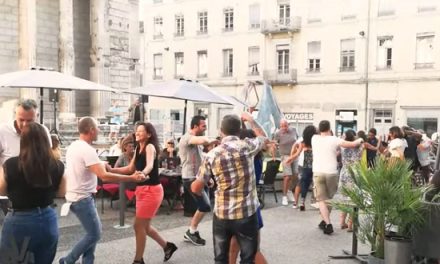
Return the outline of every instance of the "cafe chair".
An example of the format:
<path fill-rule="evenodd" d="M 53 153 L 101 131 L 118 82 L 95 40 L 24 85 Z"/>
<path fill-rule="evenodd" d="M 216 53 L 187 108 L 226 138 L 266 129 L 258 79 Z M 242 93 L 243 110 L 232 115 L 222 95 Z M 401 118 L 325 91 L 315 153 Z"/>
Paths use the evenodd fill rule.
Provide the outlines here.
<path fill-rule="evenodd" d="M 262 175 L 263 179 L 263 184 L 258 184 L 257 186 L 257 190 L 260 202 L 263 208 L 264 206 L 264 201 L 266 192 L 271 191 L 273 192 L 276 204 L 278 202 L 276 193 L 275 182 L 276 177 L 279 172 L 280 162 L 281 164 L 280 160 L 269 160 L 271 161 L 267 161 L 266 168 Z"/>

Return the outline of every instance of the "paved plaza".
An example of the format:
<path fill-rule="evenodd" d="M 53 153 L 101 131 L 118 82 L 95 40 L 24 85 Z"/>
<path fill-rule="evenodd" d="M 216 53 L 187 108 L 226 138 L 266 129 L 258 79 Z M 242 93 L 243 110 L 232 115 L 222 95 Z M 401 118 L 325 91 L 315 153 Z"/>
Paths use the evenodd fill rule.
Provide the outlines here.
<path fill-rule="evenodd" d="M 335 228 L 335 233 L 330 236 L 324 235 L 317 225 L 320 221 L 317 209 L 309 208 L 304 212 L 288 207 L 281 206 L 280 201 L 276 204 L 271 193 L 266 198 L 266 207 L 262 212 L 264 220 L 264 227 L 262 231 L 261 249 L 269 263 L 286 264 L 293 263 L 297 264 L 346 263 L 358 263 L 352 260 L 330 260 L 327 255 L 339 255 L 342 249 L 351 249 L 351 234 L 338 228 L 338 212 L 332 213 L 332 218 Z M 200 247 L 195 246 L 183 240 L 183 235 L 187 228 L 190 218 L 184 217 L 182 210 L 175 210 L 168 216 L 165 202 L 158 215 L 153 221 L 153 225 L 158 228 L 166 239 L 175 243 L 179 248 L 168 263 L 213 263 L 212 226 L 211 215 L 207 216 L 199 227 L 200 233 L 207 241 L 207 245 Z M 131 263 L 134 255 L 135 245 L 134 233 L 131 227 L 126 229 L 118 229 L 113 227 L 119 224 L 119 215 L 117 202 L 113 204 L 115 209 L 111 209 L 107 199 L 105 201 L 105 207 L 104 214 L 101 214 L 101 201 L 99 197 L 97 203 L 103 226 L 103 235 L 96 251 L 96 263 L 112 263 L 116 264 Z M 60 227 L 60 237 L 57 258 L 67 252 L 81 236 L 83 232 L 76 218 L 72 213 L 65 217 L 60 217 L 59 223 Z M 163 250 L 153 241 L 148 238 L 145 256 L 146 263 L 163 263 Z M 134 208 L 127 208 L 126 223 L 131 225 L 134 217 Z M 360 244 L 359 249 L 362 253 L 368 252 L 368 247 Z M 62 200 L 58 200 L 58 211 Z"/>

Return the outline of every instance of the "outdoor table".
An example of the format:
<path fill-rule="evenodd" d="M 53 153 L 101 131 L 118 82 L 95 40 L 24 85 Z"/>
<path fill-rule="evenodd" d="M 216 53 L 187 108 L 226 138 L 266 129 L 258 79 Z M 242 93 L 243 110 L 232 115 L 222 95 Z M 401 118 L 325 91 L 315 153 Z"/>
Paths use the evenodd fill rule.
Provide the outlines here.
<path fill-rule="evenodd" d="M 163 178 L 167 179 L 168 183 L 164 186 L 164 198 L 168 200 L 169 205 L 169 209 L 168 214 L 172 213 L 171 212 L 174 208 L 177 203 L 177 202 L 181 195 L 182 179 L 182 175 L 180 170 L 176 169 L 171 170 L 165 169 L 161 170 L 160 169 L 159 175 L 162 179 Z M 169 202 L 170 197 L 171 198 L 171 202 Z"/>

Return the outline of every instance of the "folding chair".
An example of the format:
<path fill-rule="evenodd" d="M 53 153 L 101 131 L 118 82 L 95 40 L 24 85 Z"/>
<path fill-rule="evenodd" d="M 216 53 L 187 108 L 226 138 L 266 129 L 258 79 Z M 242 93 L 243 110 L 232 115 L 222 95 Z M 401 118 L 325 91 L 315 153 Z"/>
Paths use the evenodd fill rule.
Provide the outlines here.
<path fill-rule="evenodd" d="M 259 194 L 260 200 L 262 203 L 262 207 L 264 207 L 264 202 L 266 191 L 272 191 L 274 195 L 275 201 L 277 204 L 277 198 L 275 186 L 275 182 L 276 176 L 279 171 L 279 167 L 281 162 L 280 160 L 269 160 L 266 165 L 266 169 L 263 173 L 263 184 L 261 184 L 257 186 Z"/>

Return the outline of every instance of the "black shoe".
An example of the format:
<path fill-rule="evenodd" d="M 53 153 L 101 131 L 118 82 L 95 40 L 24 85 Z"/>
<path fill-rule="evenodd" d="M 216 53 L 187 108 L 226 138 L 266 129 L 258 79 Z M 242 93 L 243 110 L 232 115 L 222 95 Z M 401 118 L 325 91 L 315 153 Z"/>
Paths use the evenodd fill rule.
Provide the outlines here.
<path fill-rule="evenodd" d="M 329 235 L 333 233 L 334 232 L 332 224 L 327 224 L 323 230 L 323 233 Z"/>
<path fill-rule="evenodd" d="M 176 245 L 174 243 L 168 242 L 167 243 L 167 244 L 164 250 L 164 262 L 168 261 L 172 256 L 174 252 L 178 249 Z"/>
<path fill-rule="evenodd" d="M 322 230 L 324 230 L 326 226 L 325 220 L 324 222 L 323 220 L 319 223 L 318 227 Z"/>
<path fill-rule="evenodd" d="M 145 264 L 144 260 L 143 259 L 142 257 L 141 260 L 134 260 L 132 264 Z"/>
<path fill-rule="evenodd" d="M 188 229 L 184 236 L 184 239 L 194 244 L 195 245 L 200 246 L 204 246 L 206 243 L 206 241 L 200 237 L 199 232 L 197 231 L 193 234 L 191 234 L 189 229 Z"/>
<path fill-rule="evenodd" d="M 299 208 L 301 212 L 302 211 L 305 211 L 305 205 L 303 204 L 301 204 Z"/>

